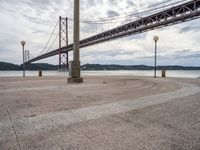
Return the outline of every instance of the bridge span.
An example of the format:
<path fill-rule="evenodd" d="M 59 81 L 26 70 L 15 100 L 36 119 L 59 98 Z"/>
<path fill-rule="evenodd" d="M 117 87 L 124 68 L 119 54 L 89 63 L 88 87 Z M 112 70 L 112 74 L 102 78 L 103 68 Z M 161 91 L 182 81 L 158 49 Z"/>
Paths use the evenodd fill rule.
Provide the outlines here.
<path fill-rule="evenodd" d="M 180 4 L 181 5 L 174 6 L 165 10 L 148 16 L 126 24 L 112 29 L 90 37 L 82 40 L 80 42 L 80 48 L 82 48 L 94 45 L 113 40 L 133 35 L 149 31 L 149 30 L 153 30 L 167 26 L 196 19 L 199 18 L 200 14 L 200 0 L 191 0 L 191 1 Z M 70 44 L 70 45 L 62 47 L 49 52 L 34 58 L 26 62 L 26 64 L 27 64 L 40 60 L 53 56 L 57 55 L 61 53 L 65 53 L 68 51 L 72 51 L 73 49 L 73 44 Z"/>

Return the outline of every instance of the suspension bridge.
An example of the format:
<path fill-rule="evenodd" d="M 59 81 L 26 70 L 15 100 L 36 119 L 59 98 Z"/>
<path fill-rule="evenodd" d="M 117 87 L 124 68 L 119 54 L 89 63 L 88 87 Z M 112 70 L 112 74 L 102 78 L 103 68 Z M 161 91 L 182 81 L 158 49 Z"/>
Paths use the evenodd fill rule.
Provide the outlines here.
<path fill-rule="evenodd" d="M 98 18 L 95 20 L 81 20 L 81 31 L 79 45 L 80 43 L 80 48 L 91 46 L 105 42 L 118 39 L 125 37 L 130 36 L 168 26 L 192 20 L 199 18 L 200 14 L 200 0 L 185 0 L 177 1 L 169 0 L 161 3 L 155 4 L 144 9 L 138 10 L 134 12 L 105 18 Z M 45 46 L 39 55 L 25 62 L 27 64 L 47 58 L 52 56 L 59 55 L 59 68 L 64 69 L 68 68 L 69 56 L 69 52 L 73 50 L 73 44 L 72 40 L 71 33 L 73 29 L 73 19 L 69 18 L 64 18 L 60 17 L 50 37 Z M 50 44 L 51 39 L 55 34 L 57 27 L 59 27 L 59 33 L 55 37 L 52 43 Z M 53 49 L 53 45 L 58 42 L 57 48 Z M 45 52 L 45 50 L 49 44 L 50 46 Z"/>

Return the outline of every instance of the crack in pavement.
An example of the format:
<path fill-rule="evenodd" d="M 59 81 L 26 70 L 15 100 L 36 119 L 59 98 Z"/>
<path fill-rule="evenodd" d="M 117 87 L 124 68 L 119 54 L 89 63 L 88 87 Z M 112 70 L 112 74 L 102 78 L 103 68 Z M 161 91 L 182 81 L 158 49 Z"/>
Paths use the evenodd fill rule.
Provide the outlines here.
<path fill-rule="evenodd" d="M 18 146 L 20 150 L 22 150 L 19 138 L 18 137 L 14 124 L 12 119 L 10 113 L 8 106 L 7 107 L 7 111 L 10 121 L 10 122 L 12 126 L 12 128 L 14 132 Z"/>

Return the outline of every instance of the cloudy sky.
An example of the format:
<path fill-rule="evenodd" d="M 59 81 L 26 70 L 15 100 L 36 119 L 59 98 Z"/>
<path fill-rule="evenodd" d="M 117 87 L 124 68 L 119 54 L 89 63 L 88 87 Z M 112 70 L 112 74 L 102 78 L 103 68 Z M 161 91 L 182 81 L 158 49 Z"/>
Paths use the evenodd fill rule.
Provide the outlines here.
<path fill-rule="evenodd" d="M 159 65 L 171 65 L 200 66 L 200 20 L 192 21 L 156 30 L 110 42 L 105 43 L 90 47 L 81 49 L 81 60 L 82 64 L 90 63 L 109 64 L 114 64 L 135 65 L 140 64 L 153 65 L 154 47 L 152 37 L 157 34 L 160 37 L 158 49 L 158 61 Z M 73 0 L 0 0 L 0 61 L 4 61 L 19 64 L 22 62 L 22 55 L 20 41 L 23 40 L 27 41 L 26 49 L 30 50 L 31 56 L 32 57 L 39 55 L 50 35 L 57 21 L 59 16 L 72 18 L 73 14 Z M 81 0 L 81 20 L 95 20 L 98 18 L 102 18 L 110 16 L 122 15 L 145 8 L 154 4 L 162 2 L 163 0 Z M 58 64 L 58 55 L 41 61 L 39 62 L 45 62 L 53 64 Z M 51 48 L 58 48 L 57 43 Z M 82 30 L 85 26 L 81 26 Z"/>

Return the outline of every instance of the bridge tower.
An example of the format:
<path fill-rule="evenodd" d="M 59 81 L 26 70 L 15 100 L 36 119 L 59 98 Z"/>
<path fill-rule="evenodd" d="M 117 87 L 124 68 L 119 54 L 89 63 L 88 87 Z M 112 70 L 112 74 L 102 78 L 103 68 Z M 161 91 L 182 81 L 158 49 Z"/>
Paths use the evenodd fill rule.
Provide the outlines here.
<path fill-rule="evenodd" d="M 68 50 L 66 53 L 62 53 L 61 48 L 64 46 L 68 46 L 68 18 L 62 18 L 60 15 L 59 20 L 59 70 L 67 70 L 69 66 L 69 61 Z"/>

